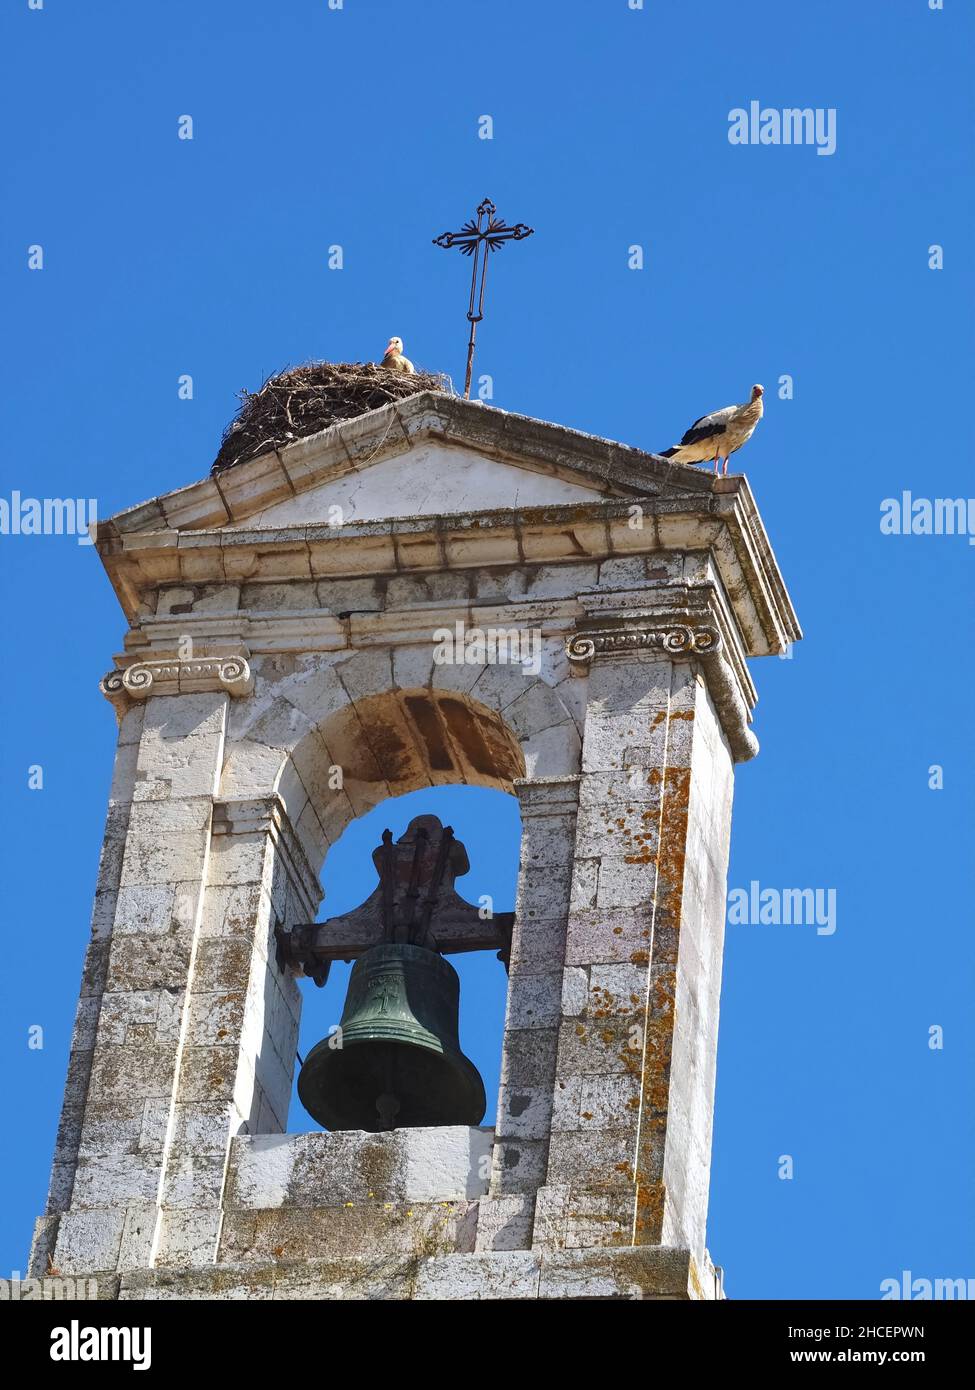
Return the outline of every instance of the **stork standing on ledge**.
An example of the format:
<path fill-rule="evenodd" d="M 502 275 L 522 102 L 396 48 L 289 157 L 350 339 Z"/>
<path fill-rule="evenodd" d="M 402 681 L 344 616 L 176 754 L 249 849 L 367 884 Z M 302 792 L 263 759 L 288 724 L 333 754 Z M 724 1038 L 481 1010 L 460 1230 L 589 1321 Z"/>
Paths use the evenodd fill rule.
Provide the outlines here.
<path fill-rule="evenodd" d="M 415 374 L 415 369 L 413 363 L 403 355 L 403 340 L 397 336 L 392 336 L 389 341 L 381 364 L 385 369 L 407 374 Z"/>
<path fill-rule="evenodd" d="M 743 446 L 751 436 L 763 414 L 763 386 L 757 384 L 752 387 L 750 399 L 747 403 L 729 406 L 699 418 L 686 432 L 678 445 L 663 451 L 661 456 L 683 463 L 696 464 L 713 460 L 715 473 L 719 473 L 719 464 L 723 462 L 723 475 L 727 474 L 729 456 Z"/>

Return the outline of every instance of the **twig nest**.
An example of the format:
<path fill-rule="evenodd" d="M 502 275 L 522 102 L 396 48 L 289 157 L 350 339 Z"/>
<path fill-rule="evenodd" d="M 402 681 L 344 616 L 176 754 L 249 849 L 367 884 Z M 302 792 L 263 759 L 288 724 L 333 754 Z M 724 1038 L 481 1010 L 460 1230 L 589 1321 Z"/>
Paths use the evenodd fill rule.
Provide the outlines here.
<path fill-rule="evenodd" d="M 301 438 L 320 432 L 336 422 L 359 416 L 383 405 L 424 391 L 453 392 L 450 378 L 442 374 L 396 372 L 371 363 L 338 363 L 316 362 L 284 370 L 270 377 L 257 392 L 240 391 L 241 408 L 226 430 L 210 473 L 216 474 Z"/>

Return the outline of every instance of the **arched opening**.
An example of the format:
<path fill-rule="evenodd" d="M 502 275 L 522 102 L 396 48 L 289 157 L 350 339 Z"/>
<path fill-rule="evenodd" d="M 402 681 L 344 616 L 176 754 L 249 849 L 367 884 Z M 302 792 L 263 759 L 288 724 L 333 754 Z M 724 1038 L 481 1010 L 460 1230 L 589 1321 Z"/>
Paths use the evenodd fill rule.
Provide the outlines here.
<path fill-rule="evenodd" d="M 351 823 L 328 853 L 322 875 L 325 897 L 317 920 L 339 916 L 359 906 L 375 889 L 378 876 L 371 856 L 387 828 L 397 840 L 415 816 L 435 814 L 466 847 L 471 870 L 456 881 L 456 891 L 475 906 L 490 897 L 493 912 L 513 912 L 516 890 L 521 824 L 516 798 L 491 788 L 456 785 L 424 788 L 387 800 Z M 499 1082 L 502 1036 L 507 995 L 507 976 L 504 966 L 490 950 L 451 954 L 448 959 L 460 977 L 460 1048 L 481 1074 L 488 1103 L 482 1124 L 493 1126 Z M 338 1024 L 346 999 L 352 963 L 335 962 L 322 989 L 309 980 L 301 981 L 303 1004 L 298 1050 L 301 1059 Z M 289 1133 L 321 1128 L 299 1102 L 295 1078 L 288 1121 Z"/>
<path fill-rule="evenodd" d="M 313 925 L 347 913 L 350 902 L 337 896 L 342 879 L 353 875 L 352 913 L 378 885 L 372 855 L 387 827 L 398 837 L 417 813 L 435 815 L 465 842 L 472 866 L 453 889 L 467 921 L 444 954 L 462 977 L 461 1046 L 484 1074 L 486 1126 L 495 1124 L 498 1058 L 508 977 L 495 953 L 508 942 L 495 939 L 512 921 L 481 931 L 475 905 L 482 891 L 494 895 L 498 913 L 513 911 L 519 834 L 514 782 L 565 777 L 578 771 L 580 743 L 572 677 L 530 678 L 521 667 L 435 667 L 427 654 L 412 646 L 405 661 L 399 648 L 360 650 L 340 663 L 303 662 L 268 682 L 235 726 L 221 778 L 221 792 L 246 833 L 268 805 L 283 805 L 287 819 L 270 835 L 271 857 L 256 874 L 268 913 L 270 968 L 265 971 L 263 997 L 254 996 L 248 1059 L 256 1087 L 248 1121 L 252 1133 L 311 1130 L 313 1122 L 293 1101 L 297 1044 L 303 1058 L 340 1018 L 349 971 L 332 965 L 336 983 L 324 998 L 312 983 L 297 980 L 293 971 L 316 975 L 314 951 L 323 944 L 331 962 L 343 958 Z M 494 793 L 469 820 L 451 805 L 442 809 L 437 796 Z M 507 818 L 490 806 L 506 805 L 509 829 L 500 840 L 484 833 L 499 830 Z M 388 817 L 365 818 L 384 803 L 396 810 Z M 320 877 L 329 892 L 318 910 Z M 315 1010 L 298 1029 L 305 1002 Z"/>
<path fill-rule="evenodd" d="M 462 691 L 409 688 L 363 696 L 343 705 L 297 743 L 277 785 L 312 863 L 320 863 L 324 897 L 316 921 L 325 922 L 358 909 L 377 888 L 378 876 L 373 856 L 387 829 L 397 842 L 417 815 L 434 814 L 465 846 L 471 867 L 454 887 L 461 898 L 477 907 L 488 896 L 494 912 L 513 913 L 521 827 L 512 783 L 526 771 L 520 740 L 499 713 Z M 447 957 L 461 979 L 460 1048 L 482 1075 L 486 1099 L 484 1124 L 494 1125 L 508 976 L 495 951 L 450 952 Z M 306 978 L 301 987 L 303 1003 L 297 1053 L 302 1059 L 340 1023 L 352 966 L 336 959 L 321 990 Z M 287 1126 L 293 1133 L 321 1127 L 298 1099 L 296 1066 Z"/>

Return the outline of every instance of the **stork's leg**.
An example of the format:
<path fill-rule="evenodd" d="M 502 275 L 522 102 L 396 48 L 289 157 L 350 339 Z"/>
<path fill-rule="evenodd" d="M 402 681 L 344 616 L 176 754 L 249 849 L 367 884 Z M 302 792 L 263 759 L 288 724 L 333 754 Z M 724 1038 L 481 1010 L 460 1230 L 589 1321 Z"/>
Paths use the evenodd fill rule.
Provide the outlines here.
<path fill-rule="evenodd" d="M 714 471 L 715 475 L 718 475 L 720 470 L 719 468 L 720 460 L 720 456 L 716 453 L 714 460 Z"/>
<path fill-rule="evenodd" d="M 726 476 L 728 471 L 728 466 L 729 456 L 725 455 L 723 463 L 723 476 Z"/>

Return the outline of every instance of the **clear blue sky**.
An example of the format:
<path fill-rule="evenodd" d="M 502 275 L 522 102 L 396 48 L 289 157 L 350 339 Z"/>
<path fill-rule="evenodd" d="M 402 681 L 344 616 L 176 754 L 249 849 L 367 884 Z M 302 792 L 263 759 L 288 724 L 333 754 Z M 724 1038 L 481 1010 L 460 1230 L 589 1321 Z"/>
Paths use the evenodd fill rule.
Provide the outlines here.
<path fill-rule="evenodd" d="M 2 495 L 96 496 L 101 516 L 205 475 L 240 388 L 306 358 L 372 359 L 395 332 L 419 365 L 463 377 L 467 262 L 430 244 L 490 194 L 505 217 L 533 224 L 537 235 L 495 257 L 478 367 L 495 378 L 495 404 L 653 449 L 667 446 L 694 417 L 766 385 L 767 414 L 743 461 L 807 635 L 790 661 L 757 662 L 759 758 L 738 771 L 730 885 L 836 888 L 839 926 L 832 937 L 794 926 L 728 928 L 709 1242 L 733 1296 L 877 1297 L 882 1278 L 972 1276 L 972 630 L 973 549 L 963 537 L 881 536 L 880 501 L 905 489 L 930 498 L 972 495 L 971 431 L 972 11 L 962 0 L 875 0 L 648 0 L 640 12 L 620 0 L 424 0 L 420 3 L 224 0 L 46 0 L 42 11 L 8 0 L 0 18 L 5 209 L 0 246 L 4 306 Z M 6 643 L 3 684 L 6 940 L 0 1016 L 5 1114 L 0 1274 L 23 1266 L 32 1220 L 42 1210 L 100 842 L 116 727 L 96 684 L 122 643 L 123 619 L 95 554 L 70 538 L 0 537 Z M 754 100 L 768 107 L 836 108 L 837 149 L 730 145 L 727 113 Z M 443 798 L 476 868 L 458 887 L 511 897 L 516 834 L 456 791 Z M 397 804 L 352 831 L 324 872 L 333 911 L 372 887 L 368 855 L 386 821 L 399 834 L 410 811 Z M 483 973 L 467 987 L 467 1046 L 494 1083 L 501 997 Z M 302 1039 L 306 1049 L 335 1017 L 335 1005 L 319 995 Z M 29 245 L 44 245 L 44 271 L 26 270 Z M 44 790 L 27 790 L 28 765 L 44 766 Z M 45 1027 L 45 1049 L 27 1050 L 28 1027 Z M 627 269 L 630 245 L 645 247 L 645 270 Z M 344 246 L 344 270 L 326 269 L 331 244 Z M 193 142 L 177 140 L 178 117 L 193 116 Z M 194 400 L 176 398 L 182 373 L 194 376 Z M 944 245 L 944 270 L 927 268 L 932 243 Z M 781 375 L 794 376 L 794 400 L 778 399 Z M 480 115 L 493 116 L 494 140 L 478 139 Z M 944 790 L 927 787 L 933 763 L 944 766 Z M 930 1026 L 944 1028 L 944 1050 L 928 1049 Z M 776 1176 L 783 1153 L 796 1164 L 791 1182 Z"/>

